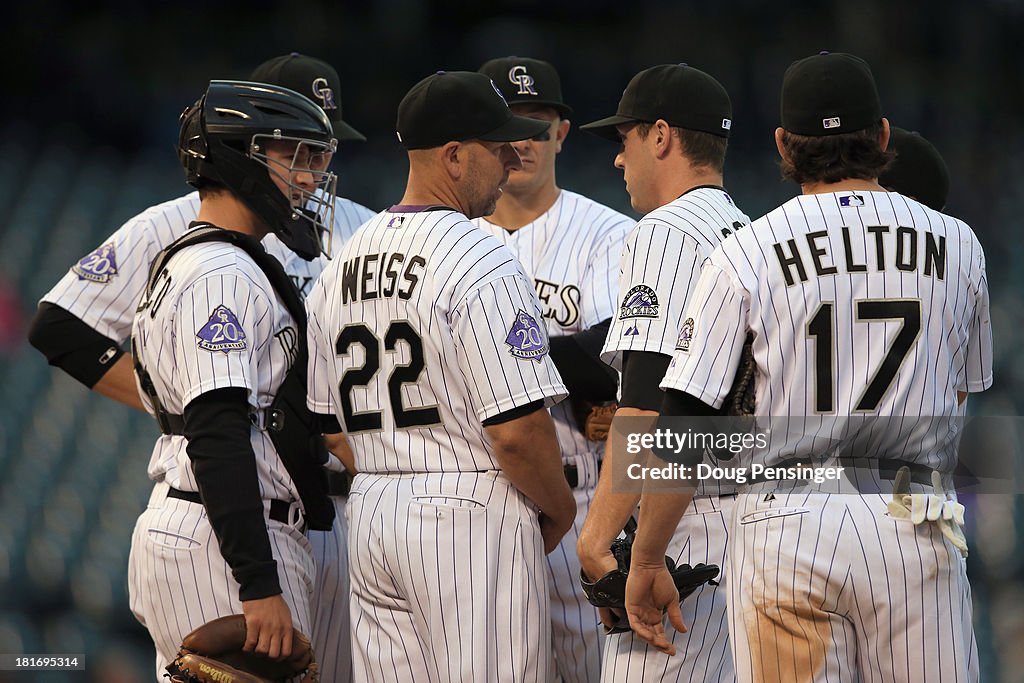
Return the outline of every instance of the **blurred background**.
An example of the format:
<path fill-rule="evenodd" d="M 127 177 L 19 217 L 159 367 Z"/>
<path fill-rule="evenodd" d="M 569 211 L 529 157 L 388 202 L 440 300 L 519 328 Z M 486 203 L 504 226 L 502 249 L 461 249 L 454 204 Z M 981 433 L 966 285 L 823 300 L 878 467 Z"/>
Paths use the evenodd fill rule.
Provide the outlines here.
<path fill-rule="evenodd" d="M 995 334 L 996 376 L 994 389 L 972 400 L 972 413 L 1020 416 L 1024 367 L 1014 354 L 1024 343 L 1021 321 L 1024 281 L 1020 213 L 1024 198 L 1024 50 L 1024 2 L 1017 0 L 898 2 L 879 0 L 734 0 L 730 2 L 565 0 L 558 2 L 383 0 L 287 3 L 266 0 L 84 3 L 41 0 L 8 6 L 0 30 L 5 56 L 0 64 L 3 104 L 0 114 L 0 653 L 86 655 L 87 672 L 37 674 L 0 672 L 0 681 L 152 681 L 152 645 L 127 608 L 126 570 L 131 531 L 149 493 L 146 465 L 157 430 L 149 418 L 109 402 L 53 369 L 23 339 L 37 301 L 69 267 L 132 216 L 151 205 L 187 192 L 173 152 L 179 112 L 202 94 L 210 78 L 244 78 L 258 62 L 293 50 L 331 61 L 342 75 L 344 117 L 371 140 L 344 145 L 336 159 L 340 193 L 377 210 L 400 199 L 407 165 L 393 132 L 397 104 L 410 85 L 437 69 L 474 69 L 491 57 L 515 54 L 548 59 L 561 71 L 566 100 L 577 111 L 575 125 L 611 114 L 629 78 L 643 67 L 684 61 L 716 76 L 731 94 L 735 111 L 725 183 L 739 205 L 755 218 L 798 192 L 779 179 L 772 133 L 778 122 L 778 93 L 784 68 L 793 60 L 823 50 L 854 52 L 872 64 L 889 121 L 927 136 L 946 158 L 953 182 L 947 211 L 973 225 L 986 250 Z M 1024 681 L 1024 507 L 1020 496 L 989 496 L 967 500 L 973 547 L 969 560 L 983 681 Z M 559 159 L 559 184 L 630 213 L 620 173 L 611 166 L 616 147 L 586 133 L 572 132 Z"/>

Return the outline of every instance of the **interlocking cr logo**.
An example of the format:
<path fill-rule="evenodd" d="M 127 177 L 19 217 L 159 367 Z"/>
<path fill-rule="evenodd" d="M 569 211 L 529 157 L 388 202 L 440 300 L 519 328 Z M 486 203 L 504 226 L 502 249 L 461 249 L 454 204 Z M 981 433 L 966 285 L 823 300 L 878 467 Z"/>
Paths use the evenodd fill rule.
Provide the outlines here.
<path fill-rule="evenodd" d="M 508 77 L 510 82 L 518 86 L 517 94 L 522 95 L 538 95 L 537 91 L 533 87 L 535 81 L 527 72 L 526 66 L 522 65 L 516 65 L 509 70 Z"/>
<path fill-rule="evenodd" d="M 327 79 L 322 77 L 318 77 L 312 81 L 312 92 L 315 97 L 321 100 L 323 109 L 328 110 L 337 109 L 333 91 L 329 86 Z"/>

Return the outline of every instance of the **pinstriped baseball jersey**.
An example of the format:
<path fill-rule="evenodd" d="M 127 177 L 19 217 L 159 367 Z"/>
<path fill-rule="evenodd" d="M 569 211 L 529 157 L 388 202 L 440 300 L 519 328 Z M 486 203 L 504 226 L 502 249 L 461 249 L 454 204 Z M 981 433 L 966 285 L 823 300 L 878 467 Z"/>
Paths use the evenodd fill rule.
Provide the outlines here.
<path fill-rule="evenodd" d="M 981 392 L 992 383 L 991 331 L 984 253 L 970 226 L 896 193 L 858 191 L 798 196 L 726 240 L 709 258 L 687 313 L 686 332 L 662 385 L 690 393 L 711 405 L 718 406 L 730 388 L 746 331 L 753 330 L 757 376 L 756 414 L 764 416 L 849 416 L 853 415 L 948 416 L 958 415 L 957 392 Z M 923 441 L 903 446 L 901 458 L 942 470 L 949 463 L 937 462 L 933 429 L 914 435 Z M 770 443 L 773 452 L 782 446 L 789 457 L 814 454 L 815 439 L 802 437 L 797 444 Z"/>
<path fill-rule="evenodd" d="M 726 235 L 749 223 L 749 218 L 737 208 L 729 195 L 721 188 L 697 187 L 643 217 L 629 235 L 621 263 L 618 297 L 619 305 L 602 352 L 602 360 L 621 371 L 622 351 L 646 351 L 671 356 L 674 351 L 685 309 L 703 261 Z"/>
<path fill-rule="evenodd" d="M 563 190 L 551 208 L 532 222 L 511 232 L 483 218 L 476 219 L 474 223 L 503 242 L 519 260 L 527 274 L 532 277 L 548 333 L 553 336 L 574 334 L 612 317 L 616 309 L 617 269 L 626 235 L 635 223 L 630 218 L 579 194 Z M 564 401 L 551 409 L 562 456 L 581 455 L 591 453 L 598 458 L 603 451 L 604 443 L 587 440 L 576 426 L 570 405 Z"/>
<path fill-rule="evenodd" d="M 130 336 L 135 307 L 142 295 L 150 264 L 159 252 L 183 233 L 198 214 L 200 201 L 198 191 L 154 206 L 128 220 L 96 250 L 80 259 L 42 299 L 62 307 L 102 334 L 116 341 L 124 341 Z M 310 262 L 304 261 L 283 245 L 275 235 L 270 234 L 262 241 L 268 252 L 279 260 L 304 297 L 328 261 L 322 256 Z M 337 198 L 334 217 L 333 249 L 337 250 L 374 212 L 350 200 Z"/>
<path fill-rule="evenodd" d="M 156 279 L 151 296 L 144 298 L 133 324 L 133 342 L 140 361 L 152 377 L 158 398 L 169 413 L 178 414 L 197 396 L 215 389 L 234 387 L 248 389 L 250 406 L 257 410 L 269 407 L 297 351 L 297 326 L 263 272 L 245 252 L 229 244 L 211 243 L 186 247 L 170 260 L 163 274 Z M 149 466 L 150 478 L 184 491 L 198 491 L 183 435 L 161 435 L 155 445 Z M 253 428 L 251 438 L 263 499 L 298 500 L 298 494 L 266 431 Z M 143 397 L 148 409 L 153 413 L 148 397 Z"/>
<path fill-rule="evenodd" d="M 602 360 L 620 371 L 623 351 L 643 351 L 672 356 L 684 321 L 683 314 L 692 295 L 703 262 L 724 237 L 750 222 L 724 189 L 713 187 L 698 187 L 646 215 L 630 233 L 622 259 L 618 296 L 619 308 L 615 315 L 602 352 Z M 735 488 L 719 481 L 707 479 L 699 482 L 696 495 L 708 495 L 730 492 Z"/>
<path fill-rule="evenodd" d="M 485 219 L 475 219 L 477 225 L 499 239 L 514 253 L 533 280 L 549 335 L 571 335 L 610 318 L 614 314 L 618 264 L 626 236 L 635 221 L 579 194 L 562 190 L 551 208 L 532 222 L 511 232 Z M 579 531 L 585 519 L 598 477 L 598 462 L 604 451 L 604 442 L 587 440 L 577 425 L 568 401 L 552 406 L 551 412 L 560 449 L 566 463 L 576 465 L 579 481 L 574 492 L 577 505 L 577 520 L 547 559 L 551 607 L 552 648 L 559 677 L 566 683 L 593 681 L 599 679 L 604 635 L 596 609 L 587 602 L 579 582 L 580 564 L 575 550 Z"/>
<path fill-rule="evenodd" d="M 542 400 L 548 404 L 565 397 L 565 388 L 547 353 L 548 343 L 534 289 L 514 256 L 499 242 L 451 209 L 427 210 L 423 207 L 395 207 L 374 217 L 357 232 L 314 285 L 308 299 L 310 361 L 308 407 L 319 413 L 336 412 L 347 434 L 360 472 L 384 473 L 499 470 L 481 421 L 519 406 Z"/>

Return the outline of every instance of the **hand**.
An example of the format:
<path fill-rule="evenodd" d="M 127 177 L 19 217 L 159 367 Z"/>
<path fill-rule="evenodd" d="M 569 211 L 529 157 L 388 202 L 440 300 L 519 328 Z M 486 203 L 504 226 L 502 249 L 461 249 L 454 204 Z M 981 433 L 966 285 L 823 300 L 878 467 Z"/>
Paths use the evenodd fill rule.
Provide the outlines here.
<path fill-rule="evenodd" d="M 589 580 L 594 581 L 619 567 L 614 555 L 609 551 L 609 545 L 594 548 L 586 547 L 582 544 L 583 536 L 577 544 L 577 552 L 583 573 Z M 603 625 L 609 629 L 619 625 L 626 615 L 619 610 L 611 608 L 598 608 L 600 619 Z"/>
<path fill-rule="evenodd" d="M 663 620 L 666 610 L 673 626 L 680 632 L 687 632 L 681 615 L 679 594 L 671 575 L 664 563 L 653 565 L 638 564 L 634 562 L 629 572 L 626 587 L 626 610 L 632 630 L 652 646 L 669 655 L 673 655 L 677 652 L 666 636 Z"/>
<path fill-rule="evenodd" d="M 570 516 L 562 515 L 558 518 L 551 517 L 544 513 L 540 513 L 540 528 L 544 544 L 545 554 L 550 554 L 559 544 L 561 540 L 574 523 L 575 517 L 575 504 L 573 504 L 573 514 Z"/>
<path fill-rule="evenodd" d="M 246 641 L 242 649 L 249 652 L 255 651 L 274 659 L 283 659 L 291 656 L 293 628 L 290 611 L 281 594 L 265 598 L 241 602 L 246 624 Z"/>

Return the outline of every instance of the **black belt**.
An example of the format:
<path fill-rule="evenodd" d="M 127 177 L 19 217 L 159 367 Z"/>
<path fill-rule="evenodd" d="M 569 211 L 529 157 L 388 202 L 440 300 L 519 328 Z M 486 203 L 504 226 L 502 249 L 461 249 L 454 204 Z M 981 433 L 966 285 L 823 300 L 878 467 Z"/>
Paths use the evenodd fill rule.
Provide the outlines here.
<path fill-rule="evenodd" d="M 269 518 L 282 524 L 291 525 L 290 513 L 292 504 L 283 500 L 273 499 L 270 502 Z M 197 504 L 203 504 L 199 492 L 183 491 L 171 487 L 168 492 L 167 497 L 178 499 Z M 303 524 L 301 531 L 304 533 L 306 528 L 306 524 Z"/>
<path fill-rule="evenodd" d="M 352 477 L 346 472 L 339 472 L 327 470 L 327 492 L 330 497 L 347 497 L 351 491 Z"/>

